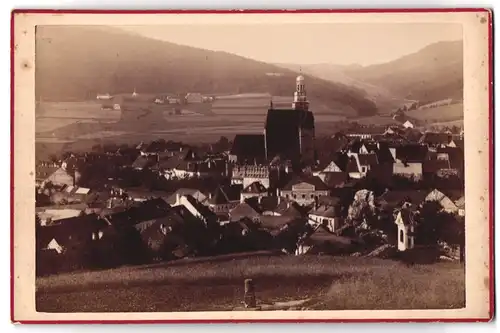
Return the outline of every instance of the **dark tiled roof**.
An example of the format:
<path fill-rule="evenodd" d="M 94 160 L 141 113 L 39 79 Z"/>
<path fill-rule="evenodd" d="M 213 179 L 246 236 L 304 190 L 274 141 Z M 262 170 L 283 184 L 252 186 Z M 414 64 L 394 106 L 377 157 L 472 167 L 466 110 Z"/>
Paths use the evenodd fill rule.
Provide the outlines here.
<path fill-rule="evenodd" d="M 363 144 L 368 152 L 370 153 L 374 152 L 378 149 L 377 144 L 376 142 L 372 141 L 364 141 Z"/>
<path fill-rule="evenodd" d="M 166 149 L 166 143 L 162 141 L 152 141 L 152 142 L 142 148 L 142 151 L 148 153 L 162 152 L 163 151 Z"/>
<path fill-rule="evenodd" d="M 464 196 L 464 191 L 462 190 L 452 190 L 444 189 L 440 191 L 445 195 L 451 200 L 453 201 L 457 201 L 459 199 L 463 196 Z"/>
<path fill-rule="evenodd" d="M 216 205 L 226 204 L 230 202 L 230 201 L 227 195 L 223 189 L 219 187 L 208 201 L 209 204 Z"/>
<path fill-rule="evenodd" d="M 433 132 L 425 132 L 419 141 L 421 143 L 423 143 L 431 145 L 445 145 L 449 144 L 452 140 L 452 135 L 447 133 Z"/>
<path fill-rule="evenodd" d="M 274 211 L 279 204 L 280 203 L 287 201 L 288 200 L 282 197 L 278 198 L 277 196 L 266 196 L 261 199 L 261 203 L 257 207 L 257 198 L 252 198 L 247 200 L 247 202 L 253 206 L 254 208 L 259 207 L 261 212 L 270 211 Z"/>
<path fill-rule="evenodd" d="M 331 232 L 321 225 L 320 224 L 304 241 L 305 243 L 312 244 L 320 244 L 326 242 L 331 242 L 339 245 L 343 245 L 347 246 L 351 245 L 351 240 L 345 237 L 339 236 Z"/>
<path fill-rule="evenodd" d="M 231 210 L 229 214 L 230 216 L 231 221 L 238 221 L 243 218 L 251 218 L 260 216 L 259 212 L 252 206 L 248 203 L 244 202 L 239 204 Z"/>
<path fill-rule="evenodd" d="M 171 207 L 167 202 L 160 198 L 156 198 L 139 203 L 132 207 L 122 212 L 115 213 L 107 216 L 106 217 L 111 224 L 116 227 L 129 226 L 133 225 L 140 222 L 157 218 L 164 216 L 170 211 Z"/>
<path fill-rule="evenodd" d="M 440 170 L 446 169 L 450 169 L 450 164 L 448 160 L 444 160 L 434 159 L 432 160 L 428 160 L 424 161 L 423 166 L 423 172 L 426 173 L 434 173 Z"/>
<path fill-rule="evenodd" d="M 363 143 L 361 140 L 355 139 L 348 144 L 347 148 L 348 148 L 350 152 L 357 153 L 359 153 L 359 151 L 361 148 L 363 144 Z"/>
<path fill-rule="evenodd" d="M 463 149 L 456 147 L 458 148 L 448 147 L 442 147 L 444 148 L 439 148 L 437 149 L 437 153 L 447 153 L 449 157 L 450 167 L 454 169 L 458 169 L 459 170 L 464 168 L 464 154 Z"/>
<path fill-rule="evenodd" d="M 380 164 L 390 163 L 394 163 L 394 159 L 390 151 L 389 146 L 386 142 L 379 142 L 379 146 L 377 150 L 376 149 L 377 160 L 378 160 Z"/>
<path fill-rule="evenodd" d="M 347 164 L 346 171 L 349 173 L 361 172 L 360 171 L 355 157 L 351 156 Z"/>
<path fill-rule="evenodd" d="M 377 201 L 381 202 L 385 202 L 392 206 L 399 206 L 405 202 L 409 202 L 415 205 L 419 205 L 424 202 L 428 194 L 426 191 L 414 190 L 416 191 L 388 191 L 380 196 Z"/>
<path fill-rule="evenodd" d="M 369 154 L 360 154 L 358 155 L 359 161 L 361 166 L 368 166 L 373 167 L 377 165 L 378 163 L 377 155 L 375 153 L 371 153 Z"/>
<path fill-rule="evenodd" d="M 406 144 L 408 145 L 403 145 L 397 148 L 396 149 L 396 158 L 404 162 L 409 162 L 407 163 L 413 162 L 415 163 L 422 162 L 427 158 L 428 149 L 426 146 L 417 144 Z"/>
<path fill-rule="evenodd" d="M 333 206 L 329 205 L 320 205 L 319 207 L 309 212 L 309 214 L 311 214 L 319 216 L 331 218 L 340 217 L 341 215 L 340 211 L 340 207 L 337 205 Z"/>
<path fill-rule="evenodd" d="M 325 172 L 324 175 L 324 183 L 330 188 L 340 186 L 346 182 L 347 182 L 348 178 L 348 173 L 344 172 Z"/>
<path fill-rule="evenodd" d="M 227 196 L 230 201 L 236 201 L 240 200 L 241 193 L 243 189 L 243 186 L 240 184 L 231 184 L 233 185 L 225 186 L 223 188 Z"/>
<path fill-rule="evenodd" d="M 187 195 L 195 196 L 196 195 L 195 199 L 199 201 L 200 198 L 198 193 L 202 194 L 201 193 L 200 191 L 196 189 L 184 188 L 180 188 L 170 195 L 166 200 L 170 205 L 174 205 L 176 201 L 176 198 L 177 194 L 181 197 Z"/>
<path fill-rule="evenodd" d="M 107 222 L 99 217 L 96 213 L 86 215 L 62 219 L 53 222 L 52 224 L 38 228 L 36 237 L 42 246 L 47 246 L 51 239 L 55 238 L 59 244 L 64 246 L 69 242 L 79 240 L 90 240 L 92 236 L 92 233 L 103 230 L 109 226 Z"/>
<path fill-rule="evenodd" d="M 458 148 L 460 148 L 463 152 L 464 150 L 464 140 L 462 139 L 463 140 L 458 139 L 454 139 L 454 142 L 457 147 Z"/>
<path fill-rule="evenodd" d="M 348 155 L 346 153 L 338 152 L 336 153 L 335 153 L 332 161 L 343 171 L 345 171 L 346 170 L 349 159 Z"/>
<path fill-rule="evenodd" d="M 279 229 L 281 228 L 295 219 L 294 217 L 286 216 L 262 216 L 258 218 L 263 229 L 274 230 Z"/>
<path fill-rule="evenodd" d="M 256 161 L 261 161 L 265 159 L 265 139 L 263 134 L 237 134 L 234 139 L 231 151 L 231 154 L 237 156 L 239 160 L 251 162 Z"/>
<path fill-rule="evenodd" d="M 142 233 L 152 227 L 159 227 L 162 223 L 166 227 L 170 227 L 174 228 L 180 224 L 182 224 L 183 220 L 173 209 L 165 216 L 141 222 L 134 225 L 134 228 Z"/>
<path fill-rule="evenodd" d="M 306 183 L 310 184 L 314 186 L 316 191 L 328 190 L 328 186 L 318 177 L 316 176 L 312 176 L 314 177 L 296 177 L 289 182 L 288 182 L 284 188 L 284 190 L 292 190 L 292 187 L 297 184 L 302 183 Z"/>
<path fill-rule="evenodd" d="M 133 162 L 132 167 L 135 168 L 146 168 L 156 163 L 157 161 L 156 156 L 145 156 L 141 155 L 137 157 L 137 159 Z"/>
<path fill-rule="evenodd" d="M 216 214 L 214 213 L 206 206 L 197 201 L 194 197 L 190 195 L 186 195 L 185 197 L 192 206 L 208 221 L 216 221 L 217 219 Z"/>
<path fill-rule="evenodd" d="M 310 129 L 314 129 L 314 116 L 312 112 L 292 109 L 269 109 L 267 114 L 265 126 L 267 128 L 293 127 Z"/>
<path fill-rule="evenodd" d="M 336 196 L 321 196 L 318 198 L 318 202 L 320 205 L 333 206 L 334 206 L 340 203 L 340 198 Z"/>
<path fill-rule="evenodd" d="M 296 218 L 300 218 L 304 216 L 305 214 L 305 209 L 301 207 L 297 203 L 293 202 L 289 205 L 289 207 L 284 210 L 280 212 L 282 216 L 292 217 Z"/>
<path fill-rule="evenodd" d="M 267 189 L 259 182 L 257 181 L 252 183 L 242 190 L 243 193 L 266 193 L 267 191 Z"/>

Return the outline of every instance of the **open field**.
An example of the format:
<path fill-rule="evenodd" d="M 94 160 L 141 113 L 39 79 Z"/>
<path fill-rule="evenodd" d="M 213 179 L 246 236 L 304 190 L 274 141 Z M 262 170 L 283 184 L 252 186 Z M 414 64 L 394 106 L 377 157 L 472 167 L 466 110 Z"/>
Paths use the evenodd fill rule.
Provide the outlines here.
<path fill-rule="evenodd" d="M 392 116 L 388 115 L 377 115 L 371 117 L 353 118 L 349 119 L 349 120 L 358 122 L 359 124 L 364 125 L 377 125 L 384 126 L 397 125 L 401 123 L 397 121 L 392 118 Z"/>
<path fill-rule="evenodd" d="M 459 120 L 463 120 L 464 116 L 464 108 L 463 103 L 456 103 L 458 104 L 453 104 L 434 108 L 420 109 L 409 111 L 405 114 L 411 118 L 419 120 L 423 120 L 434 123 L 435 122 L 445 122 Z"/>
<path fill-rule="evenodd" d="M 465 306 L 465 281 L 463 264 L 453 263 L 438 263 L 433 265 L 408 267 L 396 261 L 362 258 L 318 256 L 288 256 L 259 253 L 203 258 L 184 259 L 173 262 L 134 267 L 126 267 L 103 271 L 70 273 L 40 278 L 36 281 L 37 292 L 36 297 L 37 311 L 50 312 L 143 311 L 201 311 L 230 310 L 240 305 L 243 298 L 243 279 L 248 278 L 254 279 L 258 301 L 268 303 L 311 298 L 308 309 L 406 309 L 459 308 Z"/>

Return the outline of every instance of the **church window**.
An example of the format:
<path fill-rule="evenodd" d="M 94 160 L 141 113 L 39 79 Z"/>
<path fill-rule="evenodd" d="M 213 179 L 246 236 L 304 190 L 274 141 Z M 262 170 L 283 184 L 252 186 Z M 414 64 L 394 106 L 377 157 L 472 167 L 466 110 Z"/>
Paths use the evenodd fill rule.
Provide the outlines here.
<path fill-rule="evenodd" d="M 400 230 L 400 242 L 404 242 L 404 231 L 402 230 Z"/>

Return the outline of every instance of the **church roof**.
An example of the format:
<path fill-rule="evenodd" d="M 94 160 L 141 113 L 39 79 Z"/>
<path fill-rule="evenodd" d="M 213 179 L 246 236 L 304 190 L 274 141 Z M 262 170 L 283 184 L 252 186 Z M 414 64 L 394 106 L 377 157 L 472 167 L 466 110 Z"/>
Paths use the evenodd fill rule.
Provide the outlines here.
<path fill-rule="evenodd" d="M 253 160 L 260 160 L 265 159 L 265 139 L 263 134 L 239 134 L 235 136 L 231 150 L 231 154 L 238 156 L 238 159 L 244 160 L 248 160 L 249 162 L 253 162 Z"/>
<path fill-rule="evenodd" d="M 314 129 L 314 116 L 312 112 L 308 111 L 299 110 L 293 109 L 269 109 L 267 114 L 266 123 L 266 128 L 294 127 L 310 129 Z"/>

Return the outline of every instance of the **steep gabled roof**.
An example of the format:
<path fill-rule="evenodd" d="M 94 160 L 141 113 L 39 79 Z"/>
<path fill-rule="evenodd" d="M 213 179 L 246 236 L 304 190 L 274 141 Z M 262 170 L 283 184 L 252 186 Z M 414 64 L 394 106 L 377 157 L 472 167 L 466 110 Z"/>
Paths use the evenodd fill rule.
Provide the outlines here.
<path fill-rule="evenodd" d="M 396 148 L 396 158 L 404 163 L 404 162 L 413 163 L 423 162 L 427 158 L 428 149 L 426 146 L 418 144 L 407 144 Z"/>
<path fill-rule="evenodd" d="M 314 114 L 310 111 L 306 111 L 291 109 L 269 109 L 267 115 L 265 125 L 266 128 L 295 127 L 299 128 L 314 129 Z"/>
<path fill-rule="evenodd" d="M 446 169 L 450 169 L 450 164 L 448 160 L 432 159 L 434 160 L 428 160 L 424 161 L 423 166 L 423 172 L 426 173 L 435 173 L 439 171 L 440 170 Z"/>
<path fill-rule="evenodd" d="M 157 162 L 157 161 L 155 156 L 147 156 L 141 155 L 136 158 L 132 165 L 133 168 L 141 169 L 146 168 L 152 165 Z"/>
<path fill-rule="evenodd" d="M 208 221 L 216 221 L 217 217 L 215 213 L 214 213 L 206 206 L 197 201 L 194 197 L 190 195 L 186 195 L 185 197 L 188 202 Z"/>
<path fill-rule="evenodd" d="M 447 153 L 449 157 L 450 167 L 451 168 L 460 170 L 464 168 L 464 153 L 463 149 L 456 147 L 458 148 L 448 147 L 437 148 L 437 153 Z"/>
<path fill-rule="evenodd" d="M 374 167 L 379 164 L 378 163 L 377 155 L 375 153 L 372 153 L 368 154 L 359 154 L 358 156 L 360 165 L 363 166 L 367 166 Z"/>
<path fill-rule="evenodd" d="M 345 171 L 347 167 L 347 164 L 349 160 L 348 154 L 340 152 L 336 152 L 333 157 L 332 162 L 334 162 L 340 170 Z"/>
<path fill-rule="evenodd" d="M 401 205 L 405 202 L 408 202 L 415 206 L 417 206 L 424 202 L 428 194 L 426 191 L 417 190 L 403 191 L 390 190 L 386 192 L 377 198 L 377 202 L 385 202 L 390 205 L 395 207 Z"/>
<path fill-rule="evenodd" d="M 238 160 L 241 160 L 250 162 L 257 161 L 261 161 L 265 159 L 265 138 L 263 134 L 237 134 L 234 139 L 230 154 L 238 156 Z"/>
<path fill-rule="evenodd" d="M 355 173 L 360 172 L 358 164 L 356 158 L 353 156 L 351 156 L 347 164 L 346 171 L 349 173 Z"/>
<path fill-rule="evenodd" d="M 323 217 L 331 218 L 340 217 L 341 215 L 340 209 L 339 205 L 331 206 L 333 205 L 320 205 L 319 207 L 309 212 L 309 214 L 311 214 Z"/>
<path fill-rule="evenodd" d="M 394 163 L 394 159 L 390 151 L 389 146 L 386 142 L 379 142 L 378 144 L 378 148 L 376 151 L 377 159 L 380 164 L 390 163 Z"/>
<path fill-rule="evenodd" d="M 330 188 L 340 186 L 346 182 L 348 181 L 348 173 L 344 172 L 326 172 L 322 173 L 324 176 L 324 183 Z"/>
<path fill-rule="evenodd" d="M 449 144 L 452 140 L 452 135 L 448 133 L 434 132 L 425 132 L 419 141 L 421 143 L 423 143 L 431 145 L 445 145 Z"/>
<path fill-rule="evenodd" d="M 156 198 L 154 199 L 148 200 L 137 204 L 124 211 L 111 214 L 106 216 L 107 220 L 115 227 L 121 227 L 130 226 L 140 222 L 157 218 L 164 216 L 170 211 L 171 207 L 168 203 L 161 198 Z"/>
<path fill-rule="evenodd" d="M 254 194 L 261 193 L 266 193 L 267 191 L 267 190 L 259 181 L 255 181 L 242 190 L 243 193 L 256 193 Z"/>
<path fill-rule="evenodd" d="M 243 218 L 251 218 L 256 217 L 260 215 L 260 212 L 256 210 L 253 206 L 246 202 L 242 202 L 232 209 L 229 213 L 231 221 L 237 221 Z"/>
<path fill-rule="evenodd" d="M 197 201 L 202 202 L 206 199 L 206 196 L 197 189 L 184 188 L 180 188 L 177 190 L 169 196 L 166 200 L 170 205 L 174 205 L 178 194 L 180 198 L 181 197 L 186 195 L 190 195 L 194 197 Z"/>
<path fill-rule="evenodd" d="M 220 187 L 218 187 L 212 197 L 208 199 L 208 203 L 212 205 L 220 205 L 229 203 L 230 201 L 227 195 L 224 190 Z"/>

